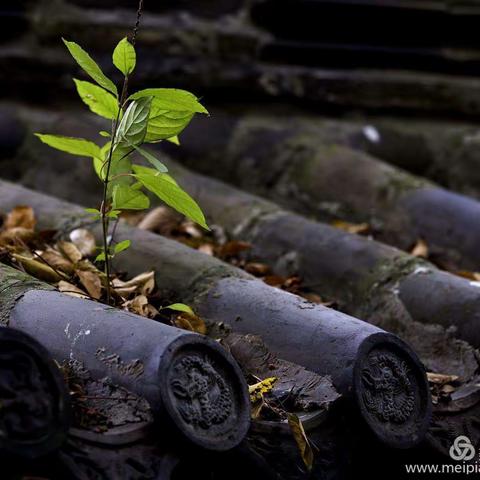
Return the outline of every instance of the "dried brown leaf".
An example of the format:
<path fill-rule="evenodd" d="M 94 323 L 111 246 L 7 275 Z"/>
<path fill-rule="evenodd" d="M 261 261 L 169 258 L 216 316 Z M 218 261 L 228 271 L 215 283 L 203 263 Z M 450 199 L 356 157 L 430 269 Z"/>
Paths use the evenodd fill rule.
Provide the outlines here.
<path fill-rule="evenodd" d="M 267 284 L 271 286 L 277 287 L 281 287 L 285 282 L 286 278 L 281 276 L 275 275 L 268 275 L 263 278 L 263 281 Z"/>
<path fill-rule="evenodd" d="M 95 273 L 101 277 L 105 274 L 97 268 L 90 260 L 86 259 L 82 259 L 81 261 L 76 264 L 76 266 L 77 270 L 88 271 Z"/>
<path fill-rule="evenodd" d="M 197 249 L 199 251 L 205 254 L 212 256 L 214 255 L 214 247 L 212 244 L 206 243 L 205 244 L 201 244 Z"/>
<path fill-rule="evenodd" d="M 422 239 L 419 239 L 416 243 L 415 245 L 410 252 L 412 256 L 423 258 L 428 258 L 429 252 L 428 246 L 426 242 Z"/>
<path fill-rule="evenodd" d="M 74 271 L 74 267 L 71 261 L 67 259 L 61 254 L 57 251 L 51 248 L 47 248 L 47 250 L 40 254 L 41 258 L 50 266 L 57 270 L 71 275 Z"/>
<path fill-rule="evenodd" d="M 147 297 L 144 295 L 138 295 L 131 300 L 124 303 L 123 307 L 128 310 L 139 315 L 150 318 L 154 318 L 159 312 L 153 306 L 149 304 Z"/>
<path fill-rule="evenodd" d="M 148 212 L 138 224 L 137 227 L 143 230 L 153 231 L 165 235 L 169 235 L 178 225 L 181 217 L 170 209 L 164 206 L 160 206 L 152 209 Z"/>
<path fill-rule="evenodd" d="M 429 382 L 434 384 L 443 385 L 449 383 L 454 382 L 460 378 L 456 375 L 450 375 L 427 372 L 427 378 Z"/>
<path fill-rule="evenodd" d="M 310 293 L 302 293 L 302 297 L 309 301 L 313 303 L 326 305 L 324 304 L 328 303 L 332 303 L 330 302 L 323 302 L 322 298 L 317 294 L 316 293 L 312 293 L 308 292 Z"/>
<path fill-rule="evenodd" d="M 114 279 L 112 283 L 115 289 L 121 296 L 123 291 L 123 294 L 128 294 L 132 293 L 137 292 L 142 295 L 150 295 L 155 287 L 155 272 L 153 271 L 142 273 L 127 281 L 123 281 L 119 279 Z"/>
<path fill-rule="evenodd" d="M 114 288 L 113 288 L 116 293 L 120 296 L 124 298 L 128 298 L 131 295 L 137 291 L 137 286 L 123 287 L 115 287 L 115 280 L 113 280 L 112 284 Z"/>
<path fill-rule="evenodd" d="M 265 405 L 265 402 L 262 396 L 262 399 L 255 403 L 256 404 L 251 405 L 251 418 L 255 420 L 259 418 L 262 410 Z"/>
<path fill-rule="evenodd" d="M 28 243 L 36 236 L 33 230 L 22 227 L 15 227 L 8 230 L 2 231 L 0 234 L 0 244 L 7 245 L 18 243 Z"/>
<path fill-rule="evenodd" d="M 454 392 L 457 389 L 453 386 L 448 384 L 446 385 L 445 385 L 441 388 L 441 392 L 445 394 L 449 394 Z"/>
<path fill-rule="evenodd" d="M 456 271 L 452 272 L 454 273 L 458 276 L 471 280 L 476 281 L 480 281 L 480 273 L 478 272 L 469 271 L 463 270 L 459 270 L 461 271 Z"/>
<path fill-rule="evenodd" d="M 298 447 L 303 461 L 308 470 L 312 470 L 314 457 L 313 452 L 307 437 L 302 423 L 298 416 L 289 412 L 287 415 L 288 423 Z"/>
<path fill-rule="evenodd" d="M 219 257 L 226 258 L 230 257 L 235 256 L 244 251 L 251 249 L 252 245 L 250 243 L 242 241 L 238 241 L 234 240 L 235 241 L 230 241 L 220 246 L 217 253 Z"/>
<path fill-rule="evenodd" d="M 66 281 L 63 280 L 58 283 L 58 287 L 59 291 L 66 294 L 74 297 L 88 299 L 89 297 L 85 292 L 75 285 Z"/>
<path fill-rule="evenodd" d="M 204 335 L 207 333 L 207 328 L 205 323 L 203 319 L 195 314 L 185 313 L 187 312 L 183 312 L 178 315 L 176 315 L 173 321 L 177 327 Z"/>
<path fill-rule="evenodd" d="M 371 229 L 370 225 L 366 222 L 357 224 L 347 222 L 340 220 L 335 220 L 330 224 L 334 227 L 345 231 L 349 233 L 356 234 L 366 234 L 370 233 Z"/>
<path fill-rule="evenodd" d="M 262 263 L 256 262 L 249 262 L 244 267 L 247 272 L 253 275 L 258 276 L 264 276 L 269 274 L 270 272 L 270 267 L 267 265 Z"/>
<path fill-rule="evenodd" d="M 26 272 L 38 279 L 46 281 L 46 282 L 55 283 L 63 278 L 53 269 L 49 266 L 42 262 L 26 256 L 17 254 L 13 254 L 13 256 L 17 262 L 18 262 L 22 265 Z"/>
<path fill-rule="evenodd" d="M 29 230 L 34 230 L 36 222 L 33 209 L 28 206 L 17 206 L 8 214 L 5 220 L 4 225 L 4 229 L 7 230 L 20 227 Z"/>
<path fill-rule="evenodd" d="M 57 244 L 58 249 L 74 264 L 78 263 L 83 257 L 80 251 L 74 243 L 65 241 L 58 241 Z"/>
<path fill-rule="evenodd" d="M 98 300 L 101 296 L 102 287 L 102 283 L 99 275 L 93 272 L 81 270 L 76 270 L 75 272 L 79 278 L 81 283 L 85 288 L 91 297 Z"/>
<path fill-rule="evenodd" d="M 83 228 L 79 228 L 72 231 L 69 235 L 71 242 L 75 245 L 82 255 L 84 257 L 88 257 L 93 255 L 96 251 L 96 243 L 95 238 L 92 232 L 87 229 Z"/>
<path fill-rule="evenodd" d="M 202 238 L 204 234 L 200 227 L 196 225 L 196 224 L 192 222 L 187 220 L 182 223 L 178 228 L 179 232 L 184 233 L 194 238 Z"/>

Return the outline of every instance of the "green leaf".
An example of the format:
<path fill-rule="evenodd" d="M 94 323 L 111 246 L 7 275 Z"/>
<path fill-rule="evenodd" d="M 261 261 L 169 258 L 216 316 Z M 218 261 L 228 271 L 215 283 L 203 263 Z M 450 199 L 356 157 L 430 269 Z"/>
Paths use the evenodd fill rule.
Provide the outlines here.
<path fill-rule="evenodd" d="M 109 218 L 117 219 L 119 215 L 121 212 L 118 210 L 111 210 L 105 215 Z"/>
<path fill-rule="evenodd" d="M 193 312 L 192 308 L 187 305 L 180 303 L 175 303 L 162 308 L 165 309 L 169 309 L 186 313 L 193 315 L 195 315 L 194 310 Z"/>
<path fill-rule="evenodd" d="M 137 189 L 133 189 L 127 185 L 116 185 L 113 191 L 113 208 L 123 210 L 142 210 L 148 208 L 150 205 L 150 200 L 144 193 Z"/>
<path fill-rule="evenodd" d="M 160 108 L 169 111 L 178 111 L 194 113 L 201 113 L 208 114 L 208 111 L 200 103 L 195 95 L 187 91 L 178 89 L 158 88 L 151 88 L 136 92 L 128 98 L 132 100 L 150 96 L 155 98 L 155 100 Z"/>
<path fill-rule="evenodd" d="M 68 137 L 57 135 L 43 134 L 35 133 L 36 136 L 44 143 L 54 148 L 74 155 L 98 158 L 101 158 L 101 149 L 94 143 L 86 139 L 73 137 Z"/>
<path fill-rule="evenodd" d="M 90 56 L 87 52 L 74 42 L 67 41 L 62 39 L 71 54 L 81 68 L 93 79 L 101 86 L 115 95 L 118 96 L 118 92 L 115 85 L 102 71 L 98 65 Z"/>
<path fill-rule="evenodd" d="M 101 213 L 99 210 L 92 208 L 86 208 L 85 211 L 87 213 L 90 215 L 92 215 L 92 219 L 95 220 L 99 219 L 101 215 Z"/>
<path fill-rule="evenodd" d="M 99 134 L 100 135 L 103 137 L 110 138 L 111 136 L 112 135 L 108 132 L 106 131 L 100 131 Z"/>
<path fill-rule="evenodd" d="M 153 98 L 150 113 L 147 129 L 147 133 L 145 138 L 145 142 L 156 142 L 174 137 L 184 130 L 193 118 L 194 113 L 187 111 L 177 111 L 165 110 L 158 102 L 156 98 Z"/>
<path fill-rule="evenodd" d="M 180 141 L 177 135 L 175 135 L 175 136 L 167 138 L 166 140 L 178 146 L 180 145 Z M 147 130 L 147 136 L 148 134 L 148 128 Z"/>
<path fill-rule="evenodd" d="M 101 213 L 100 210 L 93 208 L 84 208 L 85 212 L 92 214 L 99 214 Z"/>
<path fill-rule="evenodd" d="M 125 240 L 121 242 L 120 242 L 114 246 L 114 251 L 116 254 L 121 252 L 129 248 L 131 244 L 131 241 L 129 240 Z"/>
<path fill-rule="evenodd" d="M 113 53 L 113 62 L 116 67 L 127 77 L 134 69 L 136 64 L 136 55 L 135 50 L 133 46 L 125 36 L 118 44 L 115 49 Z"/>
<path fill-rule="evenodd" d="M 168 168 L 153 155 L 149 152 L 144 149 L 137 146 L 133 146 L 150 164 L 154 166 L 157 171 L 161 173 L 165 173 L 168 172 Z"/>
<path fill-rule="evenodd" d="M 144 141 L 147 129 L 151 104 L 151 97 L 146 97 L 132 102 L 128 107 L 117 129 L 116 142 L 115 149 L 128 147 L 129 149 L 131 145 L 140 145 Z"/>
<path fill-rule="evenodd" d="M 106 259 L 105 252 L 104 252 L 100 253 L 100 254 L 96 256 L 95 260 L 96 262 L 101 261 L 105 261 Z"/>
<path fill-rule="evenodd" d="M 83 102 L 89 107 L 92 112 L 105 118 L 113 120 L 117 118 L 119 107 L 116 98 L 110 93 L 104 89 L 90 82 L 74 79 L 78 93 Z"/>
<path fill-rule="evenodd" d="M 154 175 L 147 173 L 136 173 L 136 178 L 150 191 L 156 195 L 168 205 L 208 230 L 204 215 L 197 203 L 177 184 L 172 182 L 171 177 L 165 174 L 159 174 Z"/>

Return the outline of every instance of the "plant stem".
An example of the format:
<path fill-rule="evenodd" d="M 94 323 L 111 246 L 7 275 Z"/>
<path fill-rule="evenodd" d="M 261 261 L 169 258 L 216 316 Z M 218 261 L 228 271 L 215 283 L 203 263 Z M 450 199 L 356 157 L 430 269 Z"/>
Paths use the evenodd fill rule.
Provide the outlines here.
<path fill-rule="evenodd" d="M 119 100 L 119 106 L 117 116 L 112 126 L 111 143 L 109 151 L 105 175 L 102 202 L 100 210 L 101 214 L 103 245 L 105 257 L 106 290 L 107 298 L 107 304 L 111 304 L 111 273 L 109 252 L 108 231 L 109 227 L 108 208 L 107 204 L 108 198 L 108 188 L 110 180 L 109 178 L 115 141 L 121 112 L 124 107 L 127 96 L 129 75 L 125 75 L 121 93 Z M 136 22 L 133 30 L 131 44 L 135 45 L 137 35 L 141 17 L 143 10 L 143 0 L 139 0 Z"/>

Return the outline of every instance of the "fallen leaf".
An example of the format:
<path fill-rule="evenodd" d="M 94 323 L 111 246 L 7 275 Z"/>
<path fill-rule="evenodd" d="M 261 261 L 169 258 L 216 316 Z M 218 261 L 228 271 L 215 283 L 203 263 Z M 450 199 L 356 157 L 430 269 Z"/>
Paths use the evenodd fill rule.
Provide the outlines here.
<path fill-rule="evenodd" d="M 451 385 L 447 384 L 448 385 L 444 385 L 441 389 L 441 392 L 445 394 L 449 394 L 457 390 L 456 389 L 456 388 Z"/>
<path fill-rule="evenodd" d="M 443 385 L 449 383 L 454 382 L 460 378 L 456 375 L 450 375 L 427 372 L 427 378 L 429 382 L 434 384 Z"/>
<path fill-rule="evenodd" d="M 250 399 L 251 403 L 255 403 L 262 399 L 264 395 L 272 390 L 274 385 L 278 379 L 275 377 L 269 377 L 259 382 L 248 387 L 249 391 Z"/>
<path fill-rule="evenodd" d="M 71 241 L 77 248 L 79 250 L 83 257 L 93 256 L 96 250 L 96 243 L 94 235 L 88 230 L 83 228 L 79 228 L 70 232 L 69 236 Z"/>
<path fill-rule="evenodd" d="M 58 287 L 59 291 L 66 294 L 74 297 L 88 299 L 89 297 L 85 292 L 75 285 L 72 284 L 63 280 L 59 282 L 58 283 Z"/>
<path fill-rule="evenodd" d="M 263 281 L 267 284 L 271 286 L 277 287 L 281 287 L 285 282 L 286 278 L 281 276 L 275 275 L 268 275 L 263 278 Z"/>
<path fill-rule="evenodd" d="M 0 243 L 5 245 L 8 244 L 14 244 L 19 241 L 24 243 L 28 243 L 34 238 L 35 234 L 33 230 L 22 227 L 15 227 L 8 230 L 2 231 L 0 234 Z"/>
<path fill-rule="evenodd" d="M 314 457 L 313 452 L 307 437 L 302 423 L 298 416 L 289 412 L 287 415 L 288 423 L 298 447 L 300 451 L 301 457 L 306 467 L 310 470 L 312 469 Z"/>
<path fill-rule="evenodd" d="M 179 225 L 178 230 L 182 233 L 188 234 L 190 236 L 194 238 L 202 238 L 204 234 L 202 230 L 194 223 L 190 221 L 186 221 Z"/>
<path fill-rule="evenodd" d="M 254 262 L 250 262 L 245 265 L 244 269 L 249 273 L 256 276 L 264 276 L 270 273 L 270 267 L 267 265 L 262 263 Z"/>
<path fill-rule="evenodd" d="M 319 304 L 323 304 L 324 305 L 328 303 L 331 304 L 331 302 L 323 302 L 322 298 L 317 294 L 316 293 L 312 293 L 308 292 L 310 293 L 302 293 L 302 297 L 313 303 Z"/>
<path fill-rule="evenodd" d="M 71 261 L 67 259 L 61 254 L 57 251 L 51 248 L 47 248 L 47 250 L 40 254 L 41 258 L 49 265 L 55 269 L 63 272 L 71 275 L 74 271 L 74 267 Z"/>
<path fill-rule="evenodd" d="M 427 258 L 429 254 L 429 251 L 427 243 L 422 239 L 419 239 L 413 248 L 410 253 L 412 255 L 416 257 Z"/>
<path fill-rule="evenodd" d="M 205 243 L 207 244 L 203 244 L 198 247 L 197 250 L 205 254 L 212 256 L 214 255 L 214 248 L 212 244 L 211 244 Z"/>
<path fill-rule="evenodd" d="M 476 281 L 480 281 L 480 274 L 479 272 L 475 272 L 463 270 L 458 271 L 452 272 L 458 276 L 471 280 Z"/>
<path fill-rule="evenodd" d="M 29 230 L 34 230 L 36 222 L 33 209 L 28 206 L 17 206 L 8 214 L 5 220 L 4 225 L 4 229 L 7 230 L 20 227 Z"/>
<path fill-rule="evenodd" d="M 223 258 L 227 258 L 233 256 L 235 256 L 244 251 L 251 249 L 252 245 L 250 243 L 242 241 L 230 241 L 220 246 L 217 252 L 218 256 Z"/>
<path fill-rule="evenodd" d="M 261 413 L 262 410 L 265 405 L 265 402 L 262 396 L 262 399 L 255 403 L 251 406 L 251 418 L 253 419 L 257 419 L 260 417 Z"/>
<path fill-rule="evenodd" d="M 62 253 L 74 264 L 78 263 L 83 257 L 82 253 L 80 251 L 74 243 L 65 241 L 57 241 L 57 246 Z"/>
<path fill-rule="evenodd" d="M 159 312 L 153 306 L 149 304 L 147 297 L 144 295 L 138 295 L 131 300 L 124 303 L 123 307 L 128 310 L 139 315 L 150 318 L 154 318 Z"/>
<path fill-rule="evenodd" d="M 205 323 L 203 319 L 195 314 L 185 313 L 187 312 L 183 312 L 173 318 L 173 323 L 179 328 L 190 331 L 198 333 L 204 335 L 207 333 L 207 328 Z"/>
<path fill-rule="evenodd" d="M 357 224 L 347 222 L 340 220 L 335 220 L 330 224 L 334 227 L 353 234 L 366 234 L 370 233 L 371 229 L 370 225 L 366 222 Z"/>
<path fill-rule="evenodd" d="M 101 296 L 102 287 L 102 283 L 100 278 L 97 274 L 93 272 L 80 270 L 76 270 L 75 272 L 79 278 L 81 283 L 85 288 L 91 297 L 95 299 L 99 300 Z"/>
<path fill-rule="evenodd" d="M 13 256 L 17 262 L 18 262 L 22 265 L 26 272 L 38 279 L 46 281 L 46 282 L 55 283 L 62 279 L 61 275 L 58 274 L 54 269 L 42 262 L 29 257 L 17 254 L 13 254 Z"/>
<path fill-rule="evenodd" d="M 170 209 L 164 206 L 160 206 L 152 209 L 148 212 L 138 224 L 137 227 L 143 230 L 153 231 L 163 235 L 169 235 L 178 226 L 181 217 Z"/>
<path fill-rule="evenodd" d="M 114 290 L 120 297 L 127 298 L 131 295 L 137 291 L 137 286 L 123 287 L 119 286 L 115 286 L 116 282 L 115 278 L 112 282 L 113 287 Z"/>
<path fill-rule="evenodd" d="M 136 292 L 140 293 L 142 295 L 150 295 L 155 287 L 155 271 L 150 271 L 138 275 L 131 279 L 127 281 L 123 281 L 119 279 L 114 279 L 112 283 L 116 291 L 121 295 L 127 295 Z"/>

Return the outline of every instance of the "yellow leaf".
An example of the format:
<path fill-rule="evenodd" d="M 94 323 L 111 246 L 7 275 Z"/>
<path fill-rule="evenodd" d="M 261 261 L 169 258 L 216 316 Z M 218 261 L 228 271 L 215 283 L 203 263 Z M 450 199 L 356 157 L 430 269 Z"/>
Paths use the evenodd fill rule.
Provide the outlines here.
<path fill-rule="evenodd" d="M 313 459 L 314 461 L 313 451 L 308 440 L 302 423 L 298 416 L 292 413 L 288 413 L 288 423 L 298 447 L 303 461 L 308 470 L 311 470 L 313 466 Z"/>
<path fill-rule="evenodd" d="M 250 385 L 249 388 L 250 399 L 252 403 L 255 403 L 263 398 L 264 395 L 272 390 L 274 385 L 277 380 L 277 377 L 269 377 L 253 385 Z"/>
<path fill-rule="evenodd" d="M 35 277 L 41 280 L 48 282 L 55 283 L 63 278 L 53 269 L 47 265 L 43 263 L 32 258 L 17 254 L 13 254 L 13 256 L 24 268 L 26 272 Z"/>

